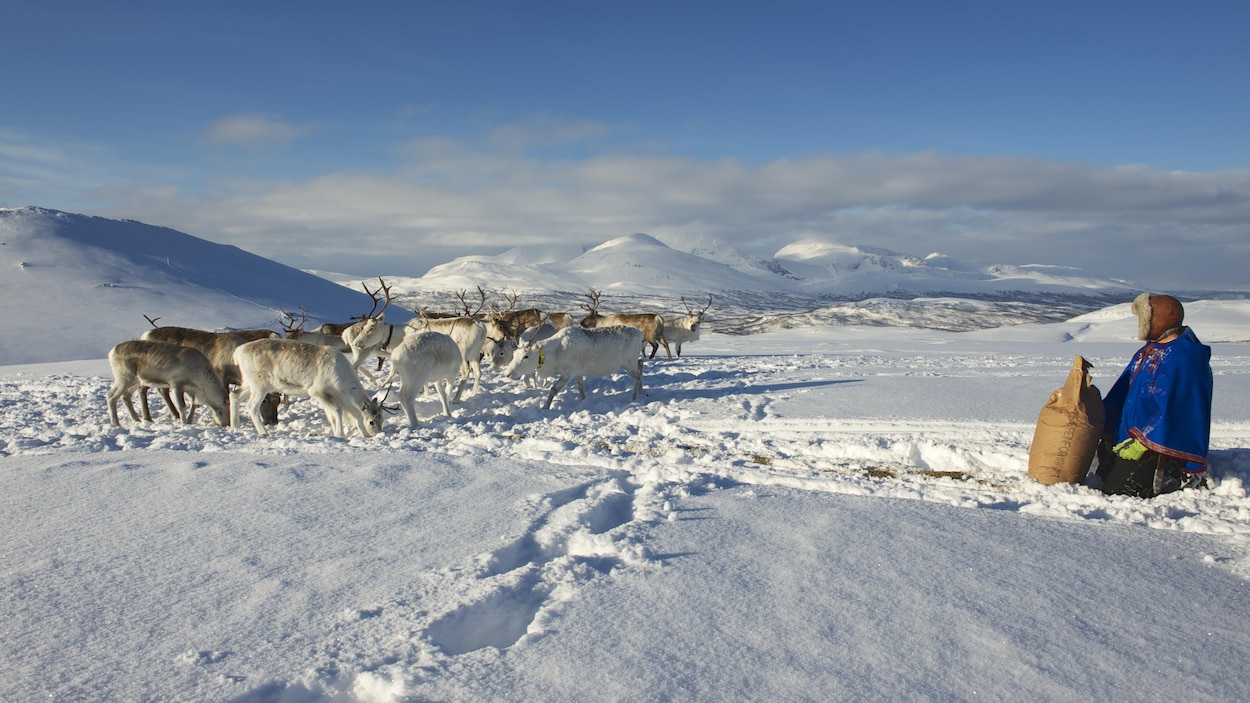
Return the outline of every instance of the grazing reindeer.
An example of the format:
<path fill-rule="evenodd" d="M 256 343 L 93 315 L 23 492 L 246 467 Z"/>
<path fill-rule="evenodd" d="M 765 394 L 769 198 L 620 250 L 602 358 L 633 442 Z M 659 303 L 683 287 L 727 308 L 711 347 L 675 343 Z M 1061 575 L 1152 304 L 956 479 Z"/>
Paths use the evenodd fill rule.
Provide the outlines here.
<path fill-rule="evenodd" d="M 510 364 L 516 352 L 522 344 L 535 342 L 547 339 L 554 335 L 560 328 L 550 322 L 544 322 L 537 326 L 529 328 L 520 335 L 522 342 L 508 338 L 497 341 L 488 352 L 484 349 L 485 358 L 489 359 L 490 365 L 501 369 Z"/>
<path fill-rule="evenodd" d="M 237 332 L 212 332 L 191 328 L 168 326 L 159 326 L 144 332 L 141 336 L 142 340 L 168 342 L 195 349 L 207 358 L 227 391 L 241 380 L 238 368 L 233 359 L 233 351 L 248 340 Z M 278 422 L 278 409 L 281 402 L 281 396 L 269 396 L 264 399 L 261 410 L 264 423 L 275 426 Z M 142 389 L 140 398 L 145 421 L 151 419 L 146 389 Z M 161 388 L 160 393 L 173 413 L 177 412 L 175 404 L 170 401 L 170 388 Z M 265 338 L 273 338 L 277 335 L 269 330 L 263 330 L 266 334 Z M 259 331 L 245 331 L 250 334 L 259 337 Z M 148 322 L 155 323 L 151 317 Z"/>
<path fill-rule="evenodd" d="M 107 394 L 110 420 L 113 425 L 120 426 L 117 408 L 118 401 L 123 400 L 133 420 L 139 423 L 140 417 L 133 406 L 132 395 L 136 390 L 149 387 L 172 389 L 171 408 L 176 407 L 184 425 L 190 425 L 192 412 L 185 406 L 184 394 L 211 408 L 218 425 L 226 425 L 229 419 L 229 403 L 225 387 L 207 358 L 195 349 L 167 342 L 144 340 L 131 340 L 117 345 L 110 350 L 108 358 L 114 377 L 114 383 Z"/>
<path fill-rule="evenodd" d="M 663 318 L 657 314 L 616 314 L 601 316 L 598 311 L 600 303 L 601 292 L 591 289 L 589 295 L 591 303 L 580 306 L 589 312 L 580 323 L 583 328 L 589 328 L 624 325 L 638 329 L 643 333 L 643 343 L 652 345 L 649 358 L 654 358 L 659 346 L 663 345 L 670 360 L 674 358 L 668 342 L 665 337 L 665 327 Z"/>
<path fill-rule="evenodd" d="M 624 368 L 634 380 L 632 400 L 636 400 L 642 389 L 642 361 L 638 353 L 644 334 L 635 327 L 619 326 L 595 328 L 572 327 L 561 330 L 548 339 L 525 346 L 519 349 L 504 373 L 510 378 L 517 380 L 536 373 L 539 377 L 556 377 L 543 407 L 548 409 L 556 395 L 571 379 L 575 379 L 581 398 L 585 399 L 584 380 L 587 375 L 604 376 Z"/>
<path fill-rule="evenodd" d="M 665 336 L 671 346 L 675 348 L 677 356 L 681 357 L 683 343 L 698 341 L 700 337 L 700 331 L 705 314 L 712 304 L 712 297 L 709 293 L 707 306 L 696 312 L 683 296 L 681 300 L 687 310 L 687 315 L 665 320 L 664 330 Z"/>
<path fill-rule="evenodd" d="M 499 367 L 506 365 L 516 347 L 516 342 L 509 334 L 509 330 L 496 320 L 489 318 L 483 321 L 486 337 L 482 349 L 482 360 L 492 366 Z"/>
<path fill-rule="evenodd" d="M 265 395 L 272 393 L 309 397 L 324 410 L 334 436 L 345 437 L 344 415 L 350 416 L 364 437 L 371 437 L 382 430 L 383 401 L 371 398 L 366 394 L 354 369 L 343 354 L 336 349 L 290 339 L 266 339 L 246 343 L 235 349 L 234 358 L 242 376 L 242 385 L 233 392 L 231 424 L 238 424 L 238 411 L 243 397 L 247 397 L 249 414 L 258 433 L 267 434 L 260 421 L 260 405 Z"/>
<path fill-rule="evenodd" d="M 416 397 L 425 391 L 427 384 L 433 383 L 441 403 L 444 416 L 450 417 L 448 387 L 462 371 L 463 359 L 460 348 L 451 337 L 440 332 L 424 330 L 410 333 L 392 352 L 390 376 L 383 382 L 388 386 L 398 374 L 400 381 L 400 404 L 411 427 L 418 427 L 418 421 L 415 408 Z"/>
<path fill-rule="evenodd" d="M 497 306 L 492 305 L 492 312 L 489 318 L 501 327 L 505 336 L 517 341 L 522 331 L 534 326 L 541 324 L 545 314 L 540 310 L 533 308 L 518 310 L 514 309 L 519 299 L 519 294 L 513 293 L 512 295 L 504 294 L 505 299 L 509 304 L 507 309 L 501 309 Z"/>

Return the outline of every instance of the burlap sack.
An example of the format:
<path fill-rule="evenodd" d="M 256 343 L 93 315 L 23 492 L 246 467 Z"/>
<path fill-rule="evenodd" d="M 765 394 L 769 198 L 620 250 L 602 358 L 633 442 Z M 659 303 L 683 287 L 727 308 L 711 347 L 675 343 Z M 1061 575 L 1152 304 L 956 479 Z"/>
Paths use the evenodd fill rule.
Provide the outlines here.
<path fill-rule="evenodd" d="M 1104 422 L 1104 412 L 1100 391 L 1090 383 L 1089 370 L 1093 365 L 1078 355 L 1063 387 L 1055 391 L 1040 411 L 1029 455 L 1028 475 L 1046 485 L 1062 482 L 1078 484 L 1084 481 L 1097 448 Z"/>

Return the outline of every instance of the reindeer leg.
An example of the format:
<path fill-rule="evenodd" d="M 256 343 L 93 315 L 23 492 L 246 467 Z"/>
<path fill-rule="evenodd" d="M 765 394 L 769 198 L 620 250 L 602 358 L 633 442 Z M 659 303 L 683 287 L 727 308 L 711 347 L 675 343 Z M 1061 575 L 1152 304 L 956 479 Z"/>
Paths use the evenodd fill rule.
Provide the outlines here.
<path fill-rule="evenodd" d="M 405 382 L 401 379 L 399 398 L 401 407 L 411 428 L 415 428 L 419 425 L 415 407 L 415 402 L 418 388 L 411 384 Z M 426 384 L 421 382 L 418 389 L 424 392 Z"/>
<path fill-rule="evenodd" d="M 139 390 L 142 412 L 143 420 L 150 422 L 152 419 L 148 399 L 148 387 L 142 385 Z M 137 422 L 139 417 L 134 417 Z M 128 403 L 128 407 L 132 404 Z"/>
<path fill-rule="evenodd" d="M 450 381 L 436 381 L 434 385 L 439 397 L 444 415 L 450 418 L 451 416 L 448 400 Z"/>
<path fill-rule="evenodd" d="M 543 409 L 550 409 L 553 399 L 565 385 L 569 379 L 566 377 L 561 375 L 556 377 L 549 394 L 543 407 Z"/>
<path fill-rule="evenodd" d="M 171 396 L 170 389 L 165 387 L 159 388 L 159 392 L 171 413 L 172 417 L 175 422 L 181 418 L 182 416 L 178 407 Z"/>
<path fill-rule="evenodd" d="M 177 406 L 178 412 L 178 416 L 182 418 L 182 425 L 190 425 L 190 415 L 188 409 L 185 404 L 184 392 L 182 387 L 174 387 L 171 394 L 173 401 Z"/>
<path fill-rule="evenodd" d="M 630 373 L 634 380 L 633 394 L 631 400 L 636 400 L 639 394 L 643 392 L 642 384 L 643 364 L 642 359 L 638 359 L 636 370 L 631 370 Z"/>

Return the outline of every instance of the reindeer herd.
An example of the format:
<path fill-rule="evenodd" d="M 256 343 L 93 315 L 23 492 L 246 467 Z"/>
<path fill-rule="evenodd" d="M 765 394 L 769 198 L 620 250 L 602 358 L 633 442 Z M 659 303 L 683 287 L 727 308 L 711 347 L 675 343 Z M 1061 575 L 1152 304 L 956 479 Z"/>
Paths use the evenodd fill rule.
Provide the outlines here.
<path fill-rule="evenodd" d="M 391 289 L 380 277 L 378 289 L 363 288 L 372 300 L 371 310 L 343 324 L 326 323 L 307 331 L 308 313 L 284 313 L 284 336 L 266 329 L 217 332 L 157 325 L 156 318 L 147 318 L 152 327 L 136 339 L 117 344 L 107 355 L 115 380 L 107 395 L 111 423 L 119 427 L 118 403 L 123 401 L 133 421 L 141 421 L 132 399 L 138 390 L 143 421 L 152 421 L 147 390 L 157 388 L 175 421 L 192 424 L 197 406 L 208 406 L 218 425 L 240 426 L 240 407 L 245 407 L 258 434 L 279 423 L 279 410 L 288 397 L 308 397 L 324 411 L 333 436 L 345 438 L 350 421 L 365 438 L 381 432 L 385 412 L 402 410 L 411 428 L 418 425 L 414 401 L 432 385 L 448 418 L 451 404 L 460 403 L 471 378 L 470 396 L 479 393 L 484 361 L 507 377 L 537 389 L 540 379 L 554 379 L 542 407 L 546 410 L 569 381 L 575 381 L 583 400 L 586 376 L 607 376 L 623 368 L 633 380 L 632 400 L 642 393 L 643 354 L 649 344 L 651 359 L 662 345 L 670 358 L 681 355 L 682 343 L 698 340 L 700 327 L 713 298 L 699 310 L 682 299 L 688 314 L 669 318 L 656 314 L 600 314 L 601 292 L 591 289 L 580 323 L 574 313 L 516 308 L 518 295 L 505 296 L 507 309 L 495 305 L 485 314 L 487 293 L 479 286 L 476 309 L 464 290 L 457 295 L 463 310 L 451 315 L 416 309 L 417 317 L 404 325 L 385 322 L 385 311 L 392 301 Z M 363 364 L 376 357 L 379 372 L 386 357 L 391 362 L 390 374 L 379 383 Z M 395 379 L 399 379 L 398 409 L 384 405 Z M 370 396 L 365 383 L 378 388 Z"/>

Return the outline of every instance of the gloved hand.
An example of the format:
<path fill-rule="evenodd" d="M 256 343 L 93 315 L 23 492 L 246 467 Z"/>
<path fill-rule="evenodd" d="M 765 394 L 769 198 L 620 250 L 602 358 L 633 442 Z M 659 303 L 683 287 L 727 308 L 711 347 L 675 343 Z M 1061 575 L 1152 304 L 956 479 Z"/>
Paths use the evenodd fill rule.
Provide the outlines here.
<path fill-rule="evenodd" d="M 1148 448 L 1135 438 L 1130 438 L 1115 446 L 1114 450 L 1120 458 L 1130 461 L 1136 461 L 1142 459 L 1149 450 Z"/>

